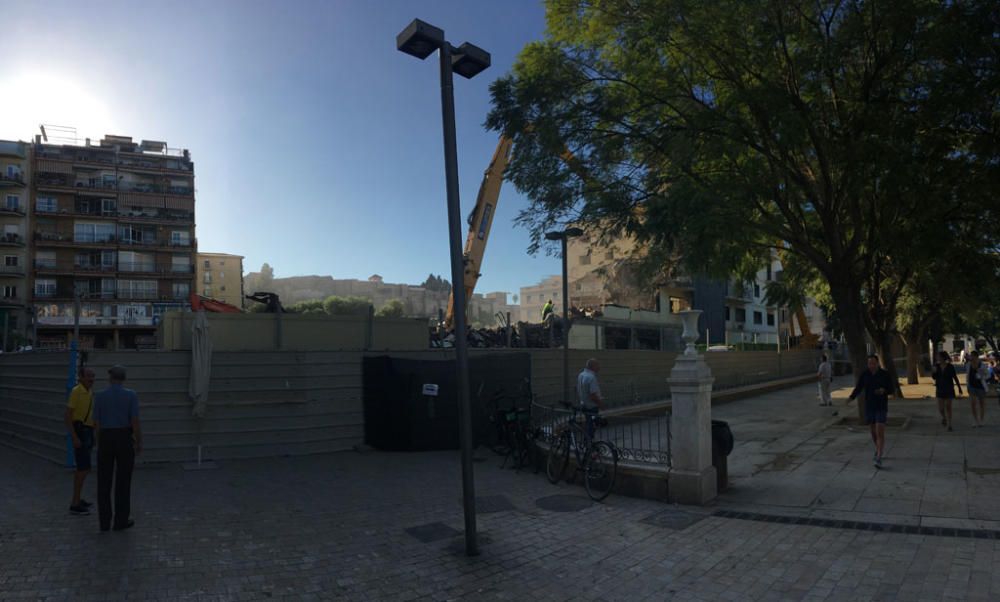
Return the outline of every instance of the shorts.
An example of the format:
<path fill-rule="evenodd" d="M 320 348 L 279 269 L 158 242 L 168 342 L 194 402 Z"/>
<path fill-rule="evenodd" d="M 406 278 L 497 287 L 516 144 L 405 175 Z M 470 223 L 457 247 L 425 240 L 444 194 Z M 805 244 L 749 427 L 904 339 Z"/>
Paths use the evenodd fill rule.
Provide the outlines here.
<path fill-rule="evenodd" d="M 74 458 L 77 471 L 91 471 L 91 463 L 92 451 L 94 444 L 94 433 L 93 428 L 77 428 L 77 435 L 81 442 L 80 448 L 74 448 Z"/>
<path fill-rule="evenodd" d="M 887 421 L 887 407 L 880 406 L 872 404 L 865 404 L 865 416 L 867 424 L 874 424 L 872 423 L 885 424 Z"/>

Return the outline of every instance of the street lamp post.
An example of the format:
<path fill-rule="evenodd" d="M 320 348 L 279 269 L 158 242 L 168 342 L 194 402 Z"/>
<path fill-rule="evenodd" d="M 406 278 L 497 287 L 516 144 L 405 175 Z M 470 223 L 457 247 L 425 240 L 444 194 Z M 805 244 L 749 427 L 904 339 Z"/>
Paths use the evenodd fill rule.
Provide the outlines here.
<path fill-rule="evenodd" d="M 457 383 L 460 414 L 460 427 L 466 555 L 478 555 L 476 528 L 474 477 L 472 454 L 472 430 L 470 405 L 466 321 L 466 301 L 464 285 L 464 258 L 462 248 L 462 224 L 459 195 L 453 81 L 453 72 L 470 79 L 491 65 L 489 53 L 467 42 L 456 48 L 445 40 L 443 30 L 416 19 L 397 36 L 397 50 L 423 60 L 437 49 L 440 61 L 440 76 L 449 235 L 453 297 Z"/>
<path fill-rule="evenodd" d="M 568 312 L 568 279 L 567 254 L 568 238 L 581 236 L 583 232 L 580 228 L 573 227 L 560 231 L 547 232 L 544 237 L 549 240 L 561 240 L 562 286 L 562 335 L 563 357 L 563 376 L 562 389 L 564 402 L 570 402 L 569 379 L 569 359 L 568 338 L 570 323 Z"/>

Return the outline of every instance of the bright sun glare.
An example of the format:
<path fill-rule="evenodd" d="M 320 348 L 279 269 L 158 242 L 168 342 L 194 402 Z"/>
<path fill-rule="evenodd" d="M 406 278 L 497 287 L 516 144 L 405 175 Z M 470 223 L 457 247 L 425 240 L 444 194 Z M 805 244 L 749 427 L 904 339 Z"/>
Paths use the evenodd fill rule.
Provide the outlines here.
<path fill-rule="evenodd" d="M 28 139 L 38 133 L 38 124 L 52 124 L 73 127 L 82 135 L 114 131 L 115 121 L 109 105 L 90 92 L 78 79 L 51 72 L 35 71 L 23 71 L 0 77 L 0 93 L 4 99 L 4 110 L 0 112 L 0 137 L 11 137 L 17 139 Z"/>

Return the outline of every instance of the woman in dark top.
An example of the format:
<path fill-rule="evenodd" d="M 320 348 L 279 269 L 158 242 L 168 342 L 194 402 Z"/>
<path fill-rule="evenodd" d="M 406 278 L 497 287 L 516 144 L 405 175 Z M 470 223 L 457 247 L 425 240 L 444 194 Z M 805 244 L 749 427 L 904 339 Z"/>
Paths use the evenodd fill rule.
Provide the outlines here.
<path fill-rule="evenodd" d="M 942 425 L 946 426 L 948 431 L 952 431 L 952 403 L 956 396 L 954 385 L 958 387 L 958 393 L 962 395 L 962 388 L 954 366 L 950 363 L 950 355 L 943 351 L 938 354 L 938 360 L 935 364 L 932 374 L 935 384 L 937 403 L 942 419 Z"/>

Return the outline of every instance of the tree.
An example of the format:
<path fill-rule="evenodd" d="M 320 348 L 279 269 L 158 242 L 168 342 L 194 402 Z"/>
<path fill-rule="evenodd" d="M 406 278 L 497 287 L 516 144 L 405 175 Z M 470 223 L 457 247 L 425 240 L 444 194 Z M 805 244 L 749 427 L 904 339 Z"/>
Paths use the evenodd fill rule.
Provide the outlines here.
<path fill-rule="evenodd" d="M 421 286 L 427 290 L 433 292 L 451 292 L 451 283 L 447 280 L 438 275 L 430 274 Z"/>
<path fill-rule="evenodd" d="M 376 317 L 399 318 L 406 316 L 406 308 L 402 300 L 398 299 L 389 299 L 376 313 Z"/>
<path fill-rule="evenodd" d="M 486 125 L 513 137 L 516 151 L 504 176 L 532 200 L 517 220 L 530 230 L 535 251 L 553 224 L 582 223 L 608 237 L 633 236 L 652 258 L 677 254 L 692 272 L 726 277 L 762 263 L 776 249 L 801 262 L 826 285 L 857 371 L 864 365 L 866 331 L 895 375 L 890 351 L 900 299 L 922 260 L 920 241 L 933 226 L 942 237 L 967 216 L 969 199 L 995 206 L 997 177 L 997 126 L 993 118 L 999 70 L 991 45 L 999 33 L 991 2 L 941 3 L 915 0 L 887 3 L 860 0 L 809 3 L 732 0 L 559 0 L 547 3 L 548 39 L 526 46 L 511 73 L 491 85 L 493 106 Z"/>
<path fill-rule="evenodd" d="M 321 302 L 322 307 L 326 314 L 331 315 L 367 315 L 371 302 L 369 299 L 362 297 L 350 297 L 330 296 Z"/>

